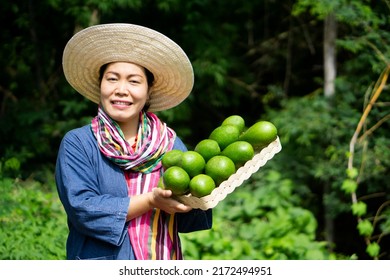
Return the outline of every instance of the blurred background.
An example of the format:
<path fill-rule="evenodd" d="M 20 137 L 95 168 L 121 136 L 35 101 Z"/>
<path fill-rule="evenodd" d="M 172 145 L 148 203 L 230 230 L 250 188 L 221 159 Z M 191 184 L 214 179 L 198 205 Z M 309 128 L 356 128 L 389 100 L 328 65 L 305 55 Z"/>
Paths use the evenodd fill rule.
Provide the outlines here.
<path fill-rule="evenodd" d="M 249 126 L 259 120 L 269 120 L 277 126 L 283 150 L 215 208 L 213 230 L 182 235 L 185 258 L 193 259 L 390 259 L 390 132 L 389 128 L 390 102 L 388 77 L 390 70 L 390 0 L 227 0 L 66 0 L 16 0 L 1 1 L 0 64 L 2 69 L 0 81 L 0 259 L 64 259 L 67 233 L 66 217 L 57 195 L 54 180 L 54 167 L 60 141 L 67 131 L 88 123 L 97 113 L 96 105 L 75 92 L 67 83 L 62 72 L 62 53 L 66 43 L 74 33 L 88 26 L 101 23 L 122 22 L 144 25 L 165 34 L 179 44 L 189 56 L 195 71 L 195 86 L 189 98 L 178 107 L 158 114 L 183 140 L 190 150 L 229 115 L 240 114 Z"/>

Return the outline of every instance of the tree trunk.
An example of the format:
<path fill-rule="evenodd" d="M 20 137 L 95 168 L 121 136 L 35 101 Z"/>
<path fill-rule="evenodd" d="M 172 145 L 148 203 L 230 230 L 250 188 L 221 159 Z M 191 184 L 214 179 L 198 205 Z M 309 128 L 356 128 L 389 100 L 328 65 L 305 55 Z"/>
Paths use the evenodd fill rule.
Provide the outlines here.
<path fill-rule="evenodd" d="M 329 13 L 325 19 L 324 26 L 324 56 L 323 54 L 324 62 L 324 93 L 325 97 L 330 98 L 334 96 L 335 92 L 336 65 L 336 47 L 337 25 L 334 13 Z"/>
<path fill-rule="evenodd" d="M 336 47 L 337 25 L 334 13 L 329 13 L 324 22 L 324 51 L 323 55 L 324 63 L 324 96 L 329 99 L 333 99 L 335 92 L 336 65 Z M 331 244 L 334 244 L 334 221 L 331 215 L 326 213 L 330 213 L 329 205 L 326 203 L 324 203 L 324 209 L 325 233 L 326 239 L 331 248 Z M 331 192 L 331 189 L 329 185 L 325 185 L 324 192 L 325 195 Z"/>

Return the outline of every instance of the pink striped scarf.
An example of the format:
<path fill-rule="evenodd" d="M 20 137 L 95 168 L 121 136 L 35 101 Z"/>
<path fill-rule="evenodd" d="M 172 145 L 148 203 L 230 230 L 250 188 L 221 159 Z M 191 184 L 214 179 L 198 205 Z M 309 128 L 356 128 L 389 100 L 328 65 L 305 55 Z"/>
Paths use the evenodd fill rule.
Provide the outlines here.
<path fill-rule="evenodd" d="M 138 140 L 134 151 L 130 144 L 126 141 L 122 132 L 118 124 L 107 115 L 101 107 L 99 107 L 98 114 L 92 121 L 91 128 L 98 142 L 100 151 L 108 158 L 123 169 L 127 184 L 129 197 L 152 191 L 157 185 L 162 172 L 161 159 L 165 152 L 171 150 L 176 136 L 175 132 L 160 121 L 158 117 L 152 113 L 140 112 L 140 121 L 137 138 Z M 182 259 L 182 256 L 175 217 L 164 212 L 158 209 L 154 209 L 144 214 L 131 220 L 128 225 L 128 232 L 130 239 L 136 258 L 141 260 L 150 259 Z"/>
<path fill-rule="evenodd" d="M 151 259 L 154 260 L 159 260 L 182 259 L 182 255 L 177 230 L 176 220 L 173 215 L 170 215 L 158 209 L 154 209 L 130 221 L 128 230 L 132 246 L 136 256 L 136 259 L 143 260 Z M 126 179 L 130 196 L 147 191 L 146 186 L 156 185 L 160 175 L 159 170 L 140 177 L 134 172 L 126 172 Z"/>

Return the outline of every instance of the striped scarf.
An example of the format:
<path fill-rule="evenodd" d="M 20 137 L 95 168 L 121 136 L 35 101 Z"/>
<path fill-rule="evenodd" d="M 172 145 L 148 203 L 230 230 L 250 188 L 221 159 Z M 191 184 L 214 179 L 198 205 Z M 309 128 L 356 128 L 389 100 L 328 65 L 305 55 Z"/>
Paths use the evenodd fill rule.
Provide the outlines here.
<path fill-rule="evenodd" d="M 165 152 L 171 150 L 176 136 L 175 132 L 164 124 L 155 114 L 148 112 L 141 112 L 136 144 L 135 149 L 126 141 L 122 131 L 117 123 L 107 115 L 101 107 L 99 107 L 97 116 L 92 120 L 91 127 L 94 134 L 97 140 L 100 151 L 108 158 L 123 169 L 127 185 L 129 197 L 152 191 L 157 185 L 162 172 L 161 159 Z M 130 220 L 128 227 L 128 231 L 130 239 L 136 258 L 141 260 L 150 259 L 182 259 L 180 244 L 175 217 L 158 209 L 153 209 L 136 218 Z"/>

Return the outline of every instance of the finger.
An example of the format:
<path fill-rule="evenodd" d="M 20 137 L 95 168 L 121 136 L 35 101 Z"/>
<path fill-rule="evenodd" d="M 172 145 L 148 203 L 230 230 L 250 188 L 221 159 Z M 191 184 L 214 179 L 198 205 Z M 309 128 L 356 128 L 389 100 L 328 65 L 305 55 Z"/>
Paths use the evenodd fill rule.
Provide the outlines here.
<path fill-rule="evenodd" d="M 170 190 L 165 190 L 157 188 L 156 188 L 152 191 L 154 191 L 155 195 L 162 196 L 160 197 L 168 198 L 172 196 L 172 191 Z"/>
<path fill-rule="evenodd" d="M 166 198 L 168 198 L 172 196 L 172 191 L 170 190 L 163 190 L 162 196 Z"/>
<path fill-rule="evenodd" d="M 178 212 L 187 212 L 193 209 L 191 208 L 193 207 L 188 206 L 184 204 L 181 203 L 177 205 Z"/>

